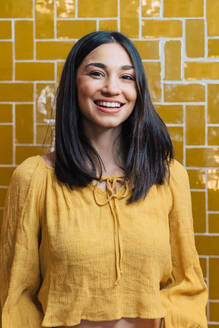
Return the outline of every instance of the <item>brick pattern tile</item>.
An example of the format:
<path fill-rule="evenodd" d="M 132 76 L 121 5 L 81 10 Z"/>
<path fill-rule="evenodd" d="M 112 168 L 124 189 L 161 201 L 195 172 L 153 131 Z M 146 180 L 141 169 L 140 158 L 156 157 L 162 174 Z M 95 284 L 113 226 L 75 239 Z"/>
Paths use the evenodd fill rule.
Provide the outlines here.
<path fill-rule="evenodd" d="M 0 1 L 0 121 L 1 145 L 0 168 L 0 218 L 3 211 L 3 200 L 10 177 L 15 167 L 29 156 L 49 151 L 53 139 L 54 109 L 55 92 L 67 54 L 79 37 L 96 30 L 118 30 L 128 35 L 133 41 L 141 55 L 146 72 L 152 99 L 159 114 L 167 125 L 175 147 L 176 158 L 185 165 L 188 171 L 192 193 L 194 224 L 196 243 L 204 276 L 209 286 L 210 294 L 208 313 L 209 327 L 219 327 L 219 286 L 218 282 L 219 264 L 219 201 L 219 95 L 219 22 L 218 18 L 219 0 L 187 0 L 183 1 L 169 0 L 103 0 L 88 0 L 52 0 L 48 1 L 34 0 Z"/>

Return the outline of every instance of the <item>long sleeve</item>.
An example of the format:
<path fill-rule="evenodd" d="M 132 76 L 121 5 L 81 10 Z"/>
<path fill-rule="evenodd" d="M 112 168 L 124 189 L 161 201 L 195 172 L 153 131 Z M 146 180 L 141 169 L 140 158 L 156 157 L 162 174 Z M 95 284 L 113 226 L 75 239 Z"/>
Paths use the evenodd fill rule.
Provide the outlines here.
<path fill-rule="evenodd" d="M 162 327 L 169 328 L 207 328 L 206 309 L 208 294 L 207 288 L 203 278 L 199 260 L 195 245 L 192 214 L 191 203 L 191 197 L 187 172 L 179 163 L 175 161 L 170 170 L 170 179 L 169 186 L 171 190 L 172 198 L 172 207 L 169 216 L 170 240 L 172 263 L 172 273 L 170 281 L 166 285 L 161 287 L 161 295 L 163 304 L 167 312 L 167 314 L 163 321 Z"/>
<path fill-rule="evenodd" d="M 0 313 L 2 328 L 37 328 L 41 327 L 42 315 L 41 307 L 35 296 L 40 284 L 39 248 L 40 232 L 39 204 L 41 195 L 40 191 L 42 178 L 37 173 L 37 163 L 33 164 L 28 159 L 15 169 L 11 178 L 5 201 L 5 205 L 0 240 L 0 297 L 1 311 Z"/>

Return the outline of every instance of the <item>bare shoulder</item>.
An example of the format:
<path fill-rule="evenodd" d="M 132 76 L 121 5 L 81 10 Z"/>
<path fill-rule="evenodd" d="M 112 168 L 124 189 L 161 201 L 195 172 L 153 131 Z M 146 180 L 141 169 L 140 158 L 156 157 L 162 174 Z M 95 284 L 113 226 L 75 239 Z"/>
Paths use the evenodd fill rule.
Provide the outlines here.
<path fill-rule="evenodd" d="M 41 156 L 47 164 L 48 165 L 52 167 L 56 166 L 55 165 L 55 151 L 45 154 L 41 155 Z"/>

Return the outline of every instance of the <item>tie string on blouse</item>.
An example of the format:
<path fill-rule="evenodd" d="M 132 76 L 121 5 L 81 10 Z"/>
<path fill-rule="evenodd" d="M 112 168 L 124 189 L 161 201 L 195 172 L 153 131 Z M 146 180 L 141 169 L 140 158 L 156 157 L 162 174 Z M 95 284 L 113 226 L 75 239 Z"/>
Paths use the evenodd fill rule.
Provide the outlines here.
<path fill-rule="evenodd" d="M 93 193 L 94 193 L 94 198 L 97 205 L 102 206 L 109 204 L 112 214 L 114 222 L 114 230 L 115 234 L 114 237 L 115 249 L 116 271 L 116 275 L 117 277 L 114 285 L 117 286 L 120 280 L 122 274 L 121 263 L 122 265 L 123 251 L 122 242 L 120 230 L 120 225 L 118 209 L 116 200 L 122 199 L 128 196 L 129 190 L 128 181 L 124 182 L 124 178 L 121 176 L 116 177 L 110 176 L 112 177 L 102 177 L 100 181 L 95 185 Z M 105 199 L 98 199 L 98 194 L 97 192 L 99 184 L 105 181 L 106 183 L 106 188 L 105 195 L 106 195 Z M 122 184 L 119 188 L 118 184 Z"/>

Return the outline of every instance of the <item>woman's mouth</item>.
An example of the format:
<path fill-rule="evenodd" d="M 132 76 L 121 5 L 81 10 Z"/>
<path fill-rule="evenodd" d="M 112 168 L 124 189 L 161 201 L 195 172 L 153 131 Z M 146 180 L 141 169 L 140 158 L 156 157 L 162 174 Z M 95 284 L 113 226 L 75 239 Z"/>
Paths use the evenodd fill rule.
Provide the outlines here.
<path fill-rule="evenodd" d="M 106 113 L 115 113 L 119 112 L 124 105 L 124 103 L 118 102 L 107 101 L 95 100 L 94 102 L 98 109 Z"/>

